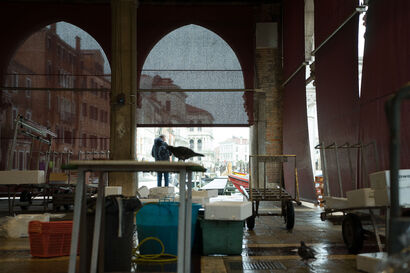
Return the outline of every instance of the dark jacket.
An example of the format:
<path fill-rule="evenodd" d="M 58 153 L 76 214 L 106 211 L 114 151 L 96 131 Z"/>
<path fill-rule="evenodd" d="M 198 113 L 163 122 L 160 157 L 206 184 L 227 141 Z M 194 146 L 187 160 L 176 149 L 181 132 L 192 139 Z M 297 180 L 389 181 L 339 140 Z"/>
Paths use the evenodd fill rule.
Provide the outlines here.
<path fill-rule="evenodd" d="M 168 147 L 167 143 L 160 138 L 161 137 L 156 137 L 154 141 L 154 145 L 153 145 L 151 154 L 155 159 L 157 161 L 168 161 L 171 154 L 167 147 Z"/>

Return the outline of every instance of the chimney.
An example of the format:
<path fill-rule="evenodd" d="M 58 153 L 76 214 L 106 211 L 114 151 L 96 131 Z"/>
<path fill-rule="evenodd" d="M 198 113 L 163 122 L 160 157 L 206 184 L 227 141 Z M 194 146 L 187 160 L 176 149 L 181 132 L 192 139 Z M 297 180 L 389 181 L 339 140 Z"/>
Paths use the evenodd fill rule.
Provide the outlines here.
<path fill-rule="evenodd" d="M 81 50 L 81 38 L 77 36 L 75 37 L 76 43 L 76 50 L 79 51 Z"/>
<path fill-rule="evenodd" d="M 56 23 L 54 23 L 50 25 L 50 29 L 52 33 L 56 33 Z"/>

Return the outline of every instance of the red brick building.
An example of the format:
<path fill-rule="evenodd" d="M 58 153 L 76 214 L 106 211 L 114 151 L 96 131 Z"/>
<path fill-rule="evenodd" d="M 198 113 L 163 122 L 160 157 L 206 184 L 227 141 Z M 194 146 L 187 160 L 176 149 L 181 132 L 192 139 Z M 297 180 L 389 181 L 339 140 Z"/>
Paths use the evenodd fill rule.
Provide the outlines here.
<path fill-rule="evenodd" d="M 80 150 L 109 150 L 109 100 L 110 78 L 104 75 L 104 59 L 100 50 L 81 50 L 81 38 L 77 37 L 75 49 L 56 34 L 56 25 L 54 24 L 35 33 L 24 42 L 16 52 L 8 67 L 8 75 L 5 86 L 22 88 L 27 87 L 27 91 L 23 89 L 15 90 L 11 89 L 2 91 L 0 103 L 0 135 L 1 139 L 0 158 L 0 169 L 5 169 L 13 134 L 14 120 L 18 114 L 34 121 L 54 131 L 58 136 L 52 147 L 55 152 L 71 152 L 76 159 Z M 36 143 L 31 147 L 31 140 L 19 139 L 16 148 L 12 169 L 38 168 L 44 158 L 38 151 L 46 151 L 44 144 L 40 146 Z M 33 152 L 31 166 L 28 166 L 30 148 Z M 44 88 L 44 90 L 31 90 L 28 88 Z M 57 90 L 62 87 L 71 90 Z M 62 162 L 56 162 L 58 166 Z M 105 89 L 100 91 L 94 89 Z"/>

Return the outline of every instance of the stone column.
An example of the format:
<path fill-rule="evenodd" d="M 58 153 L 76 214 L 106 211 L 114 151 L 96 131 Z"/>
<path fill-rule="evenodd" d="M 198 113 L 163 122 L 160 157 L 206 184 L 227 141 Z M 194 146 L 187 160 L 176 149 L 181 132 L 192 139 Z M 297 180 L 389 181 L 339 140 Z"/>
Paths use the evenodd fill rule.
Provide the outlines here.
<path fill-rule="evenodd" d="M 111 159 L 118 160 L 136 160 L 136 108 L 137 70 L 136 65 L 137 61 L 136 42 L 137 30 L 136 28 L 137 0 L 111 0 L 112 19 L 112 54 L 111 105 L 110 143 Z M 109 177 L 109 184 L 113 186 L 122 186 L 123 195 L 128 196 L 135 196 L 137 187 L 136 173 L 111 173 Z"/>

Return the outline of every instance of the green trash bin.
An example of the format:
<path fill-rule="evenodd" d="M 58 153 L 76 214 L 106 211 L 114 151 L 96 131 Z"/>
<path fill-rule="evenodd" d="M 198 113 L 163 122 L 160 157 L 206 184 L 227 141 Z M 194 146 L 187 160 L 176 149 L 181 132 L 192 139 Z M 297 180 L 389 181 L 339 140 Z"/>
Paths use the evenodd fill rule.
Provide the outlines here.
<path fill-rule="evenodd" d="M 201 219 L 200 222 L 202 230 L 202 235 L 203 255 L 212 255 L 216 254 L 227 255 L 240 255 L 242 252 L 242 243 L 243 235 L 244 221 L 236 221 L 214 220 L 207 220 Z"/>

